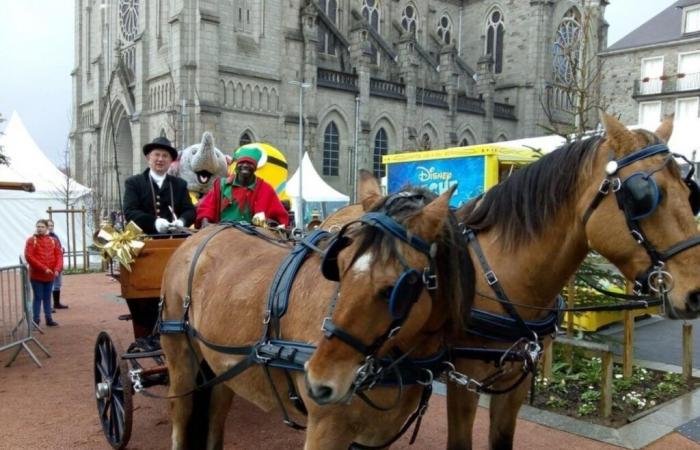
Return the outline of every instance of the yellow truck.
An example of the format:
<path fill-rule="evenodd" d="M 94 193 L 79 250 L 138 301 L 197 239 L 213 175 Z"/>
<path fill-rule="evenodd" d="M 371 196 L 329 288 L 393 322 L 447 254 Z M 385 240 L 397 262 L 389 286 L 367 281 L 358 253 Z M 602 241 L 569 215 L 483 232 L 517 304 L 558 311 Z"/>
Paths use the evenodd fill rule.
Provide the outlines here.
<path fill-rule="evenodd" d="M 386 187 L 388 193 L 396 192 L 408 184 L 425 187 L 439 195 L 456 183 L 458 188 L 452 198 L 451 206 L 458 207 L 487 190 L 521 166 L 531 163 L 540 157 L 540 153 L 529 148 L 507 143 L 488 144 L 424 151 L 399 153 L 383 156 L 382 162 L 386 167 Z"/>

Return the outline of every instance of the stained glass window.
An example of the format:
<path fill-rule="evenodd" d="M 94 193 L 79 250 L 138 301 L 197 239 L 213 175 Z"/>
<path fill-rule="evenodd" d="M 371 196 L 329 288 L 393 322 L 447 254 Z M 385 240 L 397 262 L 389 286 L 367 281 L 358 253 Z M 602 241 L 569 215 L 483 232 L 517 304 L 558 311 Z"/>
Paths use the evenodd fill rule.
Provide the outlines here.
<path fill-rule="evenodd" d="M 335 55 L 335 48 L 334 37 L 326 27 L 319 21 L 318 32 L 318 52 L 331 55 Z M 324 12 L 333 24 L 336 24 L 338 8 L 336 0 L 319 0 L 319 8 Z"/>
<path fill-rule="evenodd" d="M 405 7 L 402 16 L 401 25 L 404 30 L 411 33 L 415 33 L 417 29 L 417 12 L 415 6 L 410 4 Z"/>
<path fill-rule="evenodd" d="M 437 27 L 437 34 L 444 44 L 450 44 L 452 36 L 452 24 L 451 20 L 448 15 L 443 15 L 438 22 Z"/>
<path fill-rule="evenodd" d="M 557 82 L 568 84 L 574 80 L 576 67 L 578 64 L 581 48 L 580 43 L 582 38 L 581 33 L 580 18 L 578 10 L 572 8 L 564 17 L 557 30 L 553 47 L 553 57 L 554 75 Z"/>
<path fill-rule="evenodd" d="M 370 27 L 378 33 L 380 32 L 380 13 L 379 8 L 380 4 L 379 0 L 363 0 L 362 13 L 363 17 L 369 22 Z M 377 64 L 379 63 L 379 53 L 376 47 L 372 43 L 371 50 L 372 55 L 371 58 L 372 63 Z"/>
<path fill-rule="evenodd" d="M 380 178 L 385 176 L 385 167 L 382 163 L 382 157 L 388 153 L 388 141 L 387 134 L 384 128 L 380 128 L 377 132 L 375 136 L 374 142 L 373 163 L 373 169 L 375 177 Z"/>
<path fill-rule="evenodd" d="M 486 41 L 486 46 L 485 53 L 491 54 L 494 62 L 494 73 L 502 73 L 503 53 L 504 25 L 504 18 L 502 12 L 495 8 L 489 15 L 487 20 Z"/>
<path fill-rule="evenodd" d="M 323 148 L 323 175 L 330 176 L 338 176 L 339 148 L 339 135 L 337 127 L 334 122 L 330 122 L 325 129 L 324 133 Z"/>
<path fill-rule="evenodd" d="M 120 29 L 124 40 L 128 43 L 133 42 L 137 35 L 139 23 L 139 8 L 140 0 L 119 0 L 119 19 Z"/>

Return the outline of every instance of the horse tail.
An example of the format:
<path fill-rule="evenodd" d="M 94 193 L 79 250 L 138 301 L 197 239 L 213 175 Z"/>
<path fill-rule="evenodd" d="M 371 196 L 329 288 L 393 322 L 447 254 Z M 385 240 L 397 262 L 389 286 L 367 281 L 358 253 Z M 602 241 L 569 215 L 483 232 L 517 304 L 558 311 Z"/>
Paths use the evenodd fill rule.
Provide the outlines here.
<path fill-rule="evenodd" d="M 187 448 L 194 450 L 205 450 L 207 446 L 209 427 L 209 416 L 212 391 L 212 387 L 208 387 L 203 389 L 196 389 L 192 395 L 192 408 L 190 418 L 187 424 Z M 216 376 L 205 360 L 202 360 L 196 379 L 196 385 L 202 385 L 208 380 Z"/>

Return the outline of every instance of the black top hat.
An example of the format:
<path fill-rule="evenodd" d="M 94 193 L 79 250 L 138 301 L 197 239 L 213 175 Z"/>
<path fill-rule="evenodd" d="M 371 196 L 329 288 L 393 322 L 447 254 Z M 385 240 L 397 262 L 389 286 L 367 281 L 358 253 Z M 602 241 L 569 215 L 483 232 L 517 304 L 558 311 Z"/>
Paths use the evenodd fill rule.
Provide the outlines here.
<path fill-rule="evenodd" d="M 152 142 L 147 144 L 143 146 L 143 151 L 144 155 L 148 155 L 152 150 L 159 149 L 168 151 L 174 161 L 178 158 L 178 153 L 176 149 L 172 147 L 171 143 L 166 137 L 160 136 L 155 138 Z"/>

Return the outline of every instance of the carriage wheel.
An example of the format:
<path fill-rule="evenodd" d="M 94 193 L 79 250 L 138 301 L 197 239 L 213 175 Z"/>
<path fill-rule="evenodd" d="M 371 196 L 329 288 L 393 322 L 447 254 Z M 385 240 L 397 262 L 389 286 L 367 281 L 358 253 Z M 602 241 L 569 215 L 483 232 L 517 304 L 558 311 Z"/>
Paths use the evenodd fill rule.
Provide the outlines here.
<path fill-rule="evenodd" d="M 121 358 L 122 352 L 116 341 L 112 340 L 107 332 L 103 331 L 97 337 L 94 356 L 94 368 L 95 386 L 98 414 L 106 438 L 114 449 L 121 450 L 127 445 L 131 434 L 133 409 L 132 398 L 132 385 L 129 379 L 127 362 Z"/>

